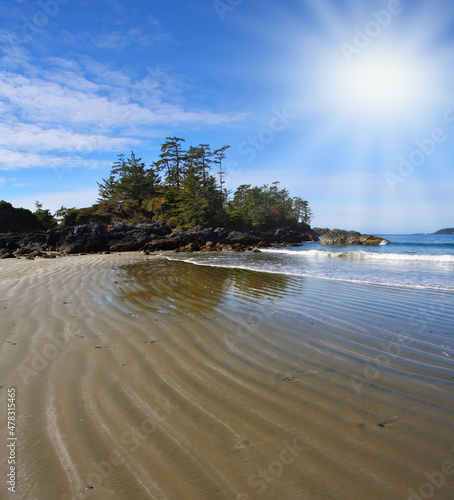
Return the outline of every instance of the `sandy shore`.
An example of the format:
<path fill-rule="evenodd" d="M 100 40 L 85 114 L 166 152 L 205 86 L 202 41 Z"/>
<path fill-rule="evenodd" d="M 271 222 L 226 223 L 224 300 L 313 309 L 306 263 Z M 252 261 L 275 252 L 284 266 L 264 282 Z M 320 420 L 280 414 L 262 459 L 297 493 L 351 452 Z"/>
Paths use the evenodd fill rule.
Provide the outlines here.
<path fill-rule="evenodd" d="M 447 291 L 407 289 L 288 277 L 241 270 L 201 267 L 182 262 L 169 262 L 165 257 L 126 254 L 69 257 L 52 260 L 0 260 L 1 360 L 0 364 L 2 451 L 0 458 L 0 497 L 30 500 L 76 499 L 161 500 L 233 499 L 346 500 L 421 499 L 452 500 L 454 493 L 454 293 Z M 8 492 L 7 390 L 16 388 L 16 493 Z"/>

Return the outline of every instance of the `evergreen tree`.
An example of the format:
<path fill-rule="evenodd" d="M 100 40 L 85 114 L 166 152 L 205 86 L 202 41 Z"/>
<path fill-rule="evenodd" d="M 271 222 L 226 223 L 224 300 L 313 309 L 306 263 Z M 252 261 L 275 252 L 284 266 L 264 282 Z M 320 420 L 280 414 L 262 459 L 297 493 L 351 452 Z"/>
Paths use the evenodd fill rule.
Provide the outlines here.
<path fill-rule="evenodd" d="M 228 172 L 224 170 L 223 163 L 226 157 L 226 150 L 230 148 L 230 146 L 226 145 L 214 151 L 213 155 L 214 157 L 213 162 L 218 168 L 217 174 L 219 179 L 219 189 L 222 195 L 222 203 L 224 208 L 226 203 L 228 194 L 224 187 L 225 182 L 225 178 Z"/>
<path fill-rule="evenodd" d="M 56 227 L 59 223 L 57 221 L 51 213 L 49 209 L 43 209 L 43 204 L 36 200 L 35 205 L 36 209 L 33 215 L 38 219 L 39 223 L 43 229 L 48 229 Z"/>
<path fill-rule="evenodd" d="M 274 182 L 271 186 L 265 185 L 261 187 L 252 187 L 249 185 L 242 185 L 238 187 L 228 208 L 229 217 L 233 225 L 243 229 L 265 230 L 288 225 L 294 226 L 301 222 L 308 223 L 305 221 L 310 220 L 311 213 L 307 203 L 299 198 L 290 198 L 288 191 L 284 189 L 279 189 L 279 182 Z"/>
<path fill-rule="evenodd" d="M 206 186 L 208 177 L 208 171 L 211 167 L 213 154 L 208 144 L 200 144 L 196 149 L 198 153 L 198 165 L 202 178 L 202 182 L 204 186 Z"/>
<path fill-rule="evenodd" d="M 308 202 L 296 196 L 293 200 L 293 204 L 295 212 L 295 216 L 298 222 L 302 222 L 309 225 L 313 217 L 313 214 L 309 206 Z"/>
<path fill-rule="evenodd" d="M 159 183 L 159 177 L 153 167 L 147 169 L 145 164 L 141 158 L 137 158 L 132 150 L 130 157 L 125 160 L 124 154 L 118 155 L 118 160 L 114 163 L 108 178 L 104 179 L 98 184 L 99 188 L 99 201 L 113 203 L 128 201 L 134 201 L 140 207 L 145 200 L 153 196 Z"/>
<path fill-rule="evenodd" d="M 186 153 L 182 148 L 181 143 L 186 141 L 184 139 L 173 137 L 167 137 L 166 142 L 162 145 L 161 150 L 160 160 L 156 162 L 156 166 L 159 170 L 166 170 L 165 180 L 168 186 L 180 189 L 180 188 L 184 173 L 184 164 L 186 157 Z"/>

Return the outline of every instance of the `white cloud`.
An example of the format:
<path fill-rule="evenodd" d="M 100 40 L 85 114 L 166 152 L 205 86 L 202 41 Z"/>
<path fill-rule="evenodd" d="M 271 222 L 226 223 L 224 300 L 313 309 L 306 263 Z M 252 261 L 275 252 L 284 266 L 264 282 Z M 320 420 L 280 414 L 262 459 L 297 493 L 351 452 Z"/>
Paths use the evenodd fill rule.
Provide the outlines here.
<path fill-rule="evenodd" d="M 88 57 L 78 62 L 57 58 L 51 58 L 45 61 L 44 69 L 35 67 L 20 54 L 19 59 L 9 58 L 0 60 L 10 70 L 0 73 L 0 107 L 3 117 L 0 127 L 0 171 L 33 167 L 60 168 L 70 166 L 98 166 L 99 162 L 83 159 L 78 155 L 93 152 L 114 152 L 138 146 L 155 135 L 154 128 L 164 126 L 210 126 L 230 124 L 242 119 L 244 114 L 220 114 L 206 110 L 190 109 L 183 105 L 165 101 L 158 84 L 150 85 L 150 78 L 134 81 L 131 75 L 108 68 Z M 62 157 L 55 156 L 56 152 L 67 153 Z"/>
<path fill-rule="evenodd" d="M 29 77 L 12 73 L 4 73 L 0 78 L 0 99 L 9 105 L 10 114 L 35 123 L 44 125 L 55 124 L 74 126 L 89 126 L 97 129 L 119 127 L 125 130 L 130 126 L 139 124 L 149 126 L 172 123 L 176 125 L 181 123 L 213 125 L 230 123 L 245 118 L 242 113 L 229 115 L 200 110 L 187 110 L 180 105 L 173 104 L 154 99 L 154 108 L 150 109 L 130 101 L 130 97 L 123 91 L 119 93 L 121 98 L 110 97 L 106 89 L 115 96 L 116 88 L 106 83 L 102 87 L 93 85 L 90 89 L 86 79 L 79 78 L 79 89 L 74 88 L 74 79 L 71 73 L 60 74 L 58 78 L 54 76 L 50 79 L 42 77 Z M 126 82 L 126 78 L 123 74 L 122 90 L 132 86 L 131 82 Z M 150 93 L 151 88 L 144 88 L 144 94 Z M 119 79 L 116 71 L 114 74 L 117 85 Z"/>
<path fill-rule="evenodd" d="M 0 170 L 6 171 L 10 171 L 31 168 L 50 168 L 56 170 L 56 172 L 65 171 L 69 168 L 81 167 L 94 168 L 107 167 L 110 162 L 93 159 L 87 159 L 76 154 L 70 155 L 61 155 L 43 154 L 27 152 L 18 152 L 0 148 Z"/>
<path fill-rule="evenodd" d="M 31 196 L 20 196 L 8 198 L 8 201 L 15 207 L 20 207 L 35 211 L 35 203 L 37 199 L 42 203 L 44 208 L 49 209 L 53 214 L 64 204 L 65 208 L 70 208 L 74 207 L 78 208 L 90 206 L 94 204 L 98 197 L 98 189 L 89 189 L 91 190 L 86 190 L 62 192 L 48 193 L 44 192 L 35 194 Z"/>
<path fill-rule="evenodd" d="M 138 140 L 132 140 L 128 138 L 117 138 L 100 135 L 75 133 L 64 129 L 44 129 L 35 125 L 17 123 L 12 125 L 0 124 L 0 147 L 11 150 L 16 149 L 30 153 L 57 151 L 66 152 L 77 152 L 112 151 L 121 150 L 139 142 Z"/>

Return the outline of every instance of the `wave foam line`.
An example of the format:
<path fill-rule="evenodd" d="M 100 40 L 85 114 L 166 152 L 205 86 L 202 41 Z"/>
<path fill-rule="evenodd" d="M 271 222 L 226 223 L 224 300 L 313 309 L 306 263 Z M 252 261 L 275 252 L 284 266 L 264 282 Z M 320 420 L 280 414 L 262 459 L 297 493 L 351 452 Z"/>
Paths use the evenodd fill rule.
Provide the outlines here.
<path fill-rule="evenodd" d="M 369 260 L 367 259 L 378 261 L 414 261 L 438 263 L 454 263 L 454 255 L 446 254 L 441 255 L 419 254 L 409 254 L 389 253 L 361 251 L 346 251 L 348 252 L 326 250 L 328 251 L 314 250 L 303 251 L 279 249 L 262 249 L 261 251 L 265 253 L 272 253 L 290 255 L 309 258 L 344 258 L 354 260 Z"/>
<path fill-rule="evenodd" d="M 334 281 L 348 282 L 352 283 L 363 284 L 377 285 L 393 287 L 417 289 L 428 289 L 453 291 L 454 287 L 431 285 L 409 283 L 393 282 L 374 280 L 364 280 L 342 277 L 327 276 L 313 273 L 301 272 L 295 269 L 291 271 L 287 269 L 285 270 L 280 269 L 276 270 L 255 267 L 251 265 L 242 265 L 222 263 L 218 263 L 214 264 L 207 261 L 203 262 L 190 259 L 173 258 L 169 256 L 165 256 L 169 261 L 178 262 L 176 261 L 188 263 L 193 265 L 217 268 L 232 269 L 238 269 L 262 273 L 308 278 L 313 278 Z"/>

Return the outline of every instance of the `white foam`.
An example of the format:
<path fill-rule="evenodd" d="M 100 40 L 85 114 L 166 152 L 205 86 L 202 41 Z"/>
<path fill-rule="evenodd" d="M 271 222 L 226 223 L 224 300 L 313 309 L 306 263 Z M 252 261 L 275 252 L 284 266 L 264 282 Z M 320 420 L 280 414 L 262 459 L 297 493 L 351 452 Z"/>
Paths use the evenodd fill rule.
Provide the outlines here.
<path fill-rule="evenodd" d="M 329 276 L 320 274 L 301 272 L 297 269 L 291 270 L 289 268 L 281 269 L 273 269 L 270 267 L 257 267 L 253 264 L 247 265 L 228 262 L 222 262 L 222 259 L 217 259 L 215 263 L 208 260 L 203 261 L 191 258 L 180 258 L 167 255 L 161 255 L 171 261 L 176 261 L 183 262 L 198 266 L 229 269 L 239 269 L 270 274 L 276 274 L 280 275 L 319 279 L 331 281 L 339 281 L 363 284 L 378 285 L 393 287 L 397 287 L 423 289 L 429 289 L 453 291 L 454 287 L 431 284 L 423 284 L 396 282 L 376 279 L 375 280 L 359 279 L 342 276 Z"/>
<path fill-rule="evenodd" d="M 403 262 L 401 261 L 412 262 L 416 261 L 425 262 L 454 264 L 454 255 L 445 254 L 441 255 L 419 254 L 406 254 L 390 253 L 366 251 L 332 251 L 312 250 L 302 251 L 286 249 L 263 249 L 262 252 L 283 254 L 296 256 L 300 258 L 317 258 L 321 259 L 330 258 L 339 258 L 353 260 L 395 261 Z"/>

